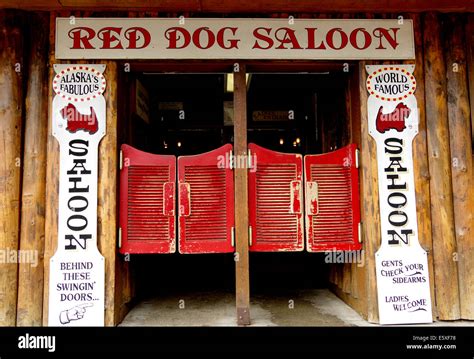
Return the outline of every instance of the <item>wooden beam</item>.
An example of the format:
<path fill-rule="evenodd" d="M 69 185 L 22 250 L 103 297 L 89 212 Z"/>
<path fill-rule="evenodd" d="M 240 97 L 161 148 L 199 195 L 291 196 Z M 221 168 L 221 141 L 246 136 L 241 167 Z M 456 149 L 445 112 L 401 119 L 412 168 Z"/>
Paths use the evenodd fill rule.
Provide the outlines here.
<path fill-rule="evenodd" d="M 338 0 L 309 0 L 289 1 L 285 0 L 235 1 L 209 0 L 183 0 L 179 1 L 169 0 L 123 0 L 119 1 L 109 0 L 37 0 L 33 2 L 28 0 L 3 0 L 0 7 L 42 10 L 86 9 L 91 10 L 141 10 L 167 12 L 174 12 L 180 15 L 184 12 L 203 13 L 286 13 L 288 14 L 320 12 L 370 12 L 385 13 L 405 11 L 417 12 L 430 11 L 460 12 L 465 11 L 473 11 L 474 7 L 471 0 L 459 0 L 455 1 L 445 0 L 368 0 L 360 1 Z"/>
<path fill-rule="evenodd" d="M 470 99 L 471 111 L 471 127 L 472 131 L 471 135 L 472 139 L 472 149 L 474 152 L 474 14 L 469 14 L 466 26 L 466 38 L 467 50 L 468 72 L 468 79 Z"/>
<path fill-rule="evenodd" d="M 43 325 L 48 326 L 49 290 L 49 261 L 56 251 L 57 243 L 58 217 L 58 210 L 59 170 L 59 144 L 52 134 L 52 109 L 53 91 L 48 90 L 48 120 L 47 143 L 46 177 L 45 206 L 45 242 L 44 265 L 44 284 L 43 307 Z M 55 23 L 56 13 L 50 13 L 49 50 L 49 72 L 48 87 L 52 82 L 55 74 L 53 66 L 56 62 L 54 52 L 55 30 Z"/>
<path fill-rule="evenodd" d="M 459 290 L 461 315 L 462 319 L 474 319 L 474 234 L 474 192 L 473 159 L 471 147 L 471 137 L 469 92 L 467 78 L 466 44 L 464 31 L 465 17 L 457 15 L 450 15 L 447 19 L 445 30 L 446 68 L 450 143 L 451 154 L 455 228 L 458 259 Z"/>
<path fill-rule="evenodd" d="M 430 198 L 430 178 L 427 145 L 427 130 L 425 105 L 424 66 L 423 39 L 423 31 L 421 21 L 421 16 L 418 14 L 409 14 L 408 17 L 412 19 L 414 24 L 415 48 L 416 56 L 414 74 L 417 84 L 415 95 L 417 102 L 419 113 L 419 117 L 418 134 L 415 138 L 413 144 L 413 159 L 415 186 L 417 217 L 419 243 L 427 252 L 430 282 L 430 287 L 433 317 L 436 318 L 436 301 L 434 287 L 433 248 L 431 221 Z M 405 63 L 413 63 L 413 61 L 408 61 Z"/>
<path fill-rule="evenodd" d="M 375 254 L 380 246 L 381 231 L 380 222 L 380 214 L 378 194 L 378 173 L 377 171 L 376 144 L 368 132 L 368 117 L 367 109 L 368 93 L 366 87 L 367 73 L 365 67 L 368 63 L 362 60 L 359 64 L 359 86 L 360 108 L 360 127 L 361 135 L 360 139 L 361 159 L 361 176 L 360 180 L 361 186 L 361 197 L 362 207 L 361 216 L 362 226 L 363 246 L 365 257 L 366 270 L 365 274 L 367 290 L 366 296 L 367 306 L 367 321 L 375 323 L 379 321 L 378 312 L 376 280 Z"/>
<path fill-rule="evenodd" d="M 238 325 L 246 325 L 250 324 L 250 304 L 249 271 L 249 253 L 248 249 L 249 243 L 248 195 L 248 181 L 246 168 L 235 168 L 235 216 L 236 280 L 236 299 L 237 319 Z M 247 93 L 246 78 L 246 70 L 244 65 L 240 64 L 239 68 L 234 73 L 234 152 L 235 156 L 247 156 L 247 116 L 246 97 Z"/>
<path fill-rule="evenodd" d="M 455 320 L 460 318 L 459 293 L 457 265 L 454 259 L 457 251 L 454 224 L 454 218 L 453 197 L 451 175 L 451 163 L 446 86 L 446 70 L 444 56 L 446 50 L 441 43 L 441 26 L 438 14 L 429 13 L 424 16 L 424 46 L 425 88 L 427 128 L 428 151 L 430 175 L 431 211 L 432 227 L 433 250 L 435 273 L 435 288 L 438 317 L 442 320 Z"/>
<path fill-rule="evenodd" d="M 132 298 L 132 270 L 130 260 L 130 256 L 117 255 L 115 262 L 115 316 L 114 320 L 115 324 L 119 324 L 128 312 L 129 308 L 129 304 Z M 117 69 L 118 80 L 117 93 L 118 98 L 117 117 L 117 147 L 124 143 L 130 144 L 132 136 L 130 116 L 126 115 L 129 113 L 129 88 L 130 86 L 128 73 L 124 72 L 122 65 Z"/>
<path fill-rule="evenodd" d="M 7 251 L 13 251 L 14 259 L 18 249 L 20 218 L 21 159 L 23 97 L 22 86 L 22 75 L 25 70 L 22 56 L 23 36 L 20 19 L 14 13 L 0 10 L 0 145 L 0 250 L 5 252 L 5 258 L 12 258 Z M 18 267 L 15 259 L 14 263 L 7 262 L 1 264 L 0 277 L 0 326 L 14 326 L 16 322 L 17 294 L 17 273 Z"/>
<path fill-rule="evenodd" d="M 48 119 L 48 92 L 49 86 L 48 79 L 49 15 L 44 13 L 34 13 L 29 15 L 29 20 L 34 26 L 29 26 L 29 59 L 25 113 L 25 122 L 23 167 L 20 250 L 34 254 L 38 262 L 33 265 L 29 263 L 19 263 L 17 326 L 42 326 L 44 237 L 45 215 L 46 146 Z M 38 27 L 46 30 L 38 32 Z"/>
<path fill-rule="evenodd" d="M 345 297 L 338 294 L 348 304 L 366 319 L 368 318 L 366 297 L 367 299 L 367 277 L 366 279 L 367 269 L 366 262 L 364 262 L 364 266 L 358 263 L 352 263 L 351 268 L 351 273 L 350 296 Z M 359 93 L 359 65 L 355 66 L 351 66 L 348 86 L 349 90 L 348 94 L 350 126 L 350 143 L 355 143 L 361 150 L 361 107 Z M 360 181 L 359 190 L 362 194 L 362 181 Z M 361 202 L 361 213 L 364 211 L 363 202 Z"/>
<path fill-rule="evenodd" d="M 101 141 L 99 145 L 98 184 L 98 246 L 99 250 L 105 259 L 105 326 L 115 326 L 115 278 L 117 247 L 117 184 L 118 159 L 117 138 L 117 108 L 118 104 L 117 97 L 118 91 L 117 87 L 118 73 L 117 63 L 114 61 L 103 61 L 99 63 L 107 65 L 104 75 L 106 79 L 106 91 L 104 94 L 106 101 L 106 134 Z"/>

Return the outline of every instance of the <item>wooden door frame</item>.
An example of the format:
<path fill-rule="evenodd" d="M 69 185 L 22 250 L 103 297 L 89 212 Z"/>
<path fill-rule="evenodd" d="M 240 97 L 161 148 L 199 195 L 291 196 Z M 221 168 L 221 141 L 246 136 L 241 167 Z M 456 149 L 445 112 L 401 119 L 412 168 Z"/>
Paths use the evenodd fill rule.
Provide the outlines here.
<path fill-rule="evenodd" d="M 143 72 L 168 74 L 189 73 L 234 73 L 234 154 L 246 156 L 248 143 L 247 134 L 247 96 L 246 73 L 318 73 L 328 71 L 342 71 L 346 69 L 356 75 L 351 76 L 348 84 L 350 96 L 350 109 L 348 122 L 350 138 L 360 142 L 360 115 L 360 108 L 356 108 L 360 103 L 358 99 L 359 85 L 354 79 L 358 79 L 358 68 L 357 61 L 316 61 L 298 60 L 294 61 L 270 60 L 237 61 L 221 60 L 198 60 L 194 61 L 184 60 L 163 60 L 157 61 L 148 60 L 131 62 L 123 61 L 118 62 L 118 66 L 127 66 L 130 72 Z M 235 190 L 234 194 L 235 216 L 235 252 L 234 256 L 236 265 L 236 297 L 237 325 L 251 325 L 250 308 L 249 260 L 249 230 L 248 207 L 248 178 L 246 169 L 235 168 L 234 173 Z M 361 314 L 366 315 L 364 305 L 357 305 L 348 298 L 343 298 L 352 306 L 356 306 Z M 363 274 L 359 279 L 366 280 Z"/>

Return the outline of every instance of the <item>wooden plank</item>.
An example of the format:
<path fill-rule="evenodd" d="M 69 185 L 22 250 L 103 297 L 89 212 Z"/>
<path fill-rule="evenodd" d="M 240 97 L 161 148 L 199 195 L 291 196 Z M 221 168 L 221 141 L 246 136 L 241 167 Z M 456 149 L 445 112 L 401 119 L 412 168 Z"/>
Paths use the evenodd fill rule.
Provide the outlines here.
<path fill-rule="evenodd" d="M 75 0 L 41 0 L 32 2 L 27 0 L 3 0 L 1 6 L 8 8 L 38 9 L 57 10 L 71 8 L 75 8 L 108 10 L 125 9 L 129 10 L 136 9 L 156 10 L 163 12 L 181 12 L 185 9 L 190 12 L 217 13 L 255 13 L 278 12 L 300 13 L 317 11 L 338 12 L 381 12 L 379 13 L 406 11 L 420 12 L 427 11 L 450 11 L 454 12 L 473 11 L 474 7 L 471 0 L 459 0 L 455 1 L 443 0 L 412 0 L 408 1 L 398 0 L 370 0 L 358 1 L 336 0 L 318 0 L 315 4 L 314 0 L 293 1 L 277 0 L 251 1 L 189 0 L 184 1 L 162 0 L 152 0 L 148 1 L 138 0 L 123 0 L 119 1 L 107 0 L 100 1 L 94 0 L 79 1 Z"/>
<path fill-rule="evenodd" d="M 17 326 L 42 326 L 43 294 L 43 267 L 45 212 L 46 160 L 46 146 L 48 119 L 48 92 L 49 86 L 48 79 L 49 15 L 44 13 L 30 14 L 29 20 L 36 25 L 29 28 L 29 60 L 25 109 L 25 122 L 23 167 L 20 250 L 34 255 L 38 262 L 33 265 L 29 263 L 19 263 Z M 45 31 L 37 31 L 38 27 Z"/>
<path fill-rule="evenodd" d="M 53 91 L 48 90 L 48 120 L 47 143 L 46 177 L 45 206 L 45 236 L 44 269 L 44 285 L 43 308 L 43 325 L 47 327 L 48 323 L 49 284 L 49 260 L 54 255 L 57 246 L 58 212 L 59 166 L 59 144 L 52 134 L 52 109 Z M 49 49 L 49 70 L 48 89 L 53 80 L 54 74 L 53 64 L 57 63 L 54 53 L 55 23 L 56 13 L 50 12 Z M 68 14 L 60 14 L 57 16 L 68 16 Z"/>
<path fill-rule="evenodd" d="M 474 319 L 474 227 L 474 201 L 473 158 L 471 148 L 471 138 L 469 91 L 467 81 L 466 43 L 464 29 L 465 17 L 457 15 L 450 15 L 447 19 L 444 32 L 445 36 L 447 89 L 448 105 L 449 130 L 452 170 L 452 178 L 454 209 L 455 228 L 458 259 L 459 291 L 461 315 L 462 319 Z"/>
<path fill-rule="evenodd" d="M 345 123 L 340 127 L 343 132 L 341 138 L 341 145 L 345 145 L 350 143 L 351 133 L 351 123 L 350 119 L 351 113 L 350 92 L 349 81 L 347 81 L 345 85 L 345 91 L 344 95 L 345 99 L 345 113 L 344 115 L 346 119 Z M 352 289 L 352 279 L 353 263 L 344 263 L 343 273 L 342 290 L 346 293 L 351 293 Z M 346 19 L 349 18 L 349 14 L 342 14 L 341 17 Z"/>
<path fill-rule="evenodd" d="M 472 148 L 474 152 L 474 110 L 471 109 L 474 107 L 474 14 L 469 14 L 468 19 L 466 25 L 466 35 L 468 70 L 468 76 L 469 90 L 471 110 L 471 126 Z"/>
<path fill-rule="evenodd" d="M 104 94 L 106 102 L 106 133 L 99 145 L 98 182 L 98 206 L 97 210 L 98 218 L 98 246 L 99 250 L 105 259 L 105 326 L 111 326 L 115 325 L 115 291 L 116 251 L 117 235 L 116 231 L 117 223 L 117 179 L 118 161 L 117 136 L 117 90 L 118 70 L 116 61 L 99 61 L 107 66 L 104 75 L 106 79 L 106 90 Z"/>
<path fill-rule="evenodd" d="M 451 173 L 451 164 L 446 87 L 446 73 L 444 57 L 445 50 L 441 43 L 441 28 L 439 16 L 433 13 L 429 13 L 424 16 L 424 43 L 425 89 L 428 149 L 430 176 L 431 213 L 432 225 L 433 251 L 435 274 L 435 288 L 438 317 L 442 320 L 454 320 L 460 318 L 459 294 L 457 266 L 453 259 L 456 252 L 456 243 L 454 225 L 454 215 Z"/>
<path fill-rule="evenodd" d="M 361 145 L 361 125 L 360 110 L 359 87 L 359 71 L 358 66 L 352 65 L 349 69 L 350 72 L 348 88 L 349 86 L 348 101 L 350 104 L 349 110 L 350 126 L 350 143 L 356 143 L 360 151 Z M 351 296 L 356 299 L 362 298 L 357 302 L 363 302 L 365 299 L 366 277 L 365 278 L 366 271 L 365 262 L 363 266 L 356 263 L 352 263 L 351 268 Z M 362 315 L 367 318 L 367 312 L 363 311 Z M 359 186 L 359 193 L 361 193 L 361 186 Z M 363 210 L 361 201 L 361 211 Z M 362 242 L 365 239 L 361 238 Z M 362 307 L 366 310 L 365 306 Z"/>
<path fill-rule="evenodd" d="M 436 301 L 434 287 L 433 249 L 431 221 L 430 198 L 430 176 L 427 152 L 427 127 L 426 123 L 424 73 L 423 34 L 422 30 L 421 17 L 419 14 L 408 14 L 407 17 L 412 19 L 414 23 L 415 45 L 416 56 L 414 73 L 417 84 L 417 88 L 415 94 L 417 101 L 419 113 L 419 119 L 418 134 L 415 138 L 413 144 L 413 160 L 416 198 L 418 231 L 420 244 L 427 252 L 430 281 L 430 289 L 431 293 L 433 317 L 436 318 Z M 407 61 L 404 63 L 413 63 L 413 61 Z"/>
<path fill-rule="evenodd" d="M 114 321 L 116 325 L 121 322 L 129 310 L 127 304 L 132 300 L 131 285 L 131 269 L 130 256 L 126 256 L 118 255 L 116 258 L 116 270 L 115 275 L 116 279 L 115 288 L 115 316 Z M 120 70 L 118 72 L 118 78 L 117 97 L 118 95 L 117 119 L 118 123 L 117 127 L 119 132 L 117 133 L 118 139 L 118 145 L 123 143 L 130 144 L 131 142 L 131 123 L 130 118 L 125 114 L 129 113 L 128 109 L 129 101 L 129 95 L 128 73 Z"/>
<path fill-rule="evenodd" d="M 246 325 L 250 324 L 250 299 L 249 276 L 249 254 L 248 250 L 249 242 L 248 196 L 248 176 L 246 168 L 235 168 L 235 228 L 236 268 L 236 297 L 237 321 L 239 325 Z M 244 65 L 240 64 L 238 72 L 234 72 L 234 152 L 235 156 L 247 156 L 247 116 L 246 97 L 247 93 L 246 78 L 246 70 Z"/>
<path fill-rule="evenodd" d="M 12 263 L 8 260 L 12 258 L 9 253 L 13 253 L 13 259 L 17 252 L 18 248 L 20 217 L 21 160 L 22 122 L 23 103 L 22 76 L 24 68 L 22 49 L 23 47 L 21 21 L 19 21 L 18 14 L 10 11 L 0 11 L 0 146 L 0 249 L 4 254 L 5 261 L 0 271 L 0 326 L 14 326 L 16 322 L 17 294 L 17 260 Z"/>
<path fill-rule="evenodd" d="M 376 152 L 376 143 L 371 137 L 368 132 L 367 106 L 368 94 L 366 87 L 366 81 L 367 75 L 365 67 L 368 63 L 362 60 L 359 64 L 359 94 L 360 100 L 361 156 L 360 162 L 361 170 L 361 189 L 362 209 L 361 213 L 363 240 L 363 247 L 365 255 L 365 260 L 367 288 L 366 298 L 367 302 L 367 320 L 370 322 L 378 322 L 378 310 L 376 283 L 375 252 L 379 249 L 381 236 L 380 229 L 380 213 L 378 195 L 378 178 Z"/>

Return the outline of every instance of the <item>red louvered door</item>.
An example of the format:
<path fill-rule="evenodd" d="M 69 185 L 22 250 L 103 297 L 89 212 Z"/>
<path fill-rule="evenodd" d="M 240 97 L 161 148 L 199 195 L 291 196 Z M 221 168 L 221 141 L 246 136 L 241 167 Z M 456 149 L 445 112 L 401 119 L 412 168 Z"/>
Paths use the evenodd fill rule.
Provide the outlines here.
<path fill-rule="evenodd" d="M 302 156 L 298 154 L 289 154 L 272 151 L 253 144 L 249 144 L 252 163 L 248 173 L 248 182 L 249 218 L 251 229 L 251 240 L 250 251 L 270 252 L 285 251 L 302 251 L 304 247 L 303 210 L 302 205 L 303 201 L 302 184 Z"/>
<path fill-rule="evenodd" d="M 319 155 L 307 155 L 304 160 L 305 172 L 305 197 L 306 229 L 307 251 L 312 252 L 318 252 L 330 250 L 357 250 L 362 248 L 359 239 L 360 209 L 358 171 L 356 145 L 352 144 L 333 152 Z"/>
<path fill-rule="evenodd" d="M 233 146 L 227 144 L 217 149 L 203 154 L 178 157 L 178 177 L 179 239 L 179 252 L 184 254 L 199 253 L 222 253 L 233 252 L 234 202 L 234 183 L 233 172 L 229 165 L 229 161 Z"/>
<path fill-rule="evenodd" d="M 174 253 L 176 248 L 175 233 L 175 193 L 176 171 L 176 157 L 169 155 L 156 155 L 144 152 L 125 144 L 121 146 L 122 152 L 122 167 L 120 177 L 120 228 L 122 235 L 120 252 L 133 254 L 144 253 Z"/>

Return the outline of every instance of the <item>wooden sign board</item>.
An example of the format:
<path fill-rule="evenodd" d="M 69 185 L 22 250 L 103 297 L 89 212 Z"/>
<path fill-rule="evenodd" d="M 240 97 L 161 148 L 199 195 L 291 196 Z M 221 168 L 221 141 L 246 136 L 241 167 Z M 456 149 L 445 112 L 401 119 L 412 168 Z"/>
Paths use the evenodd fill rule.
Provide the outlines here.
<path fill-rule="evenodd" d="M 55 93 L 52 106 L 52 131 L 60 146 L 59 200 L 58 213 L 58 234 L 57 251 L 50 260 L 49 297 L 49 326 L 104 326 L 104 290 L 105 261 L 97 247 L 97 192 L 98 170 L 98 146 L 106 131 L 106 103 L 103 94 L 106 84 L 103 74 L 106 65 L 84 65 L 54 65 L 55 75 L 52 86 Z"/>
<path fill-rule="evenodd" d="M 416 89 L 416 81 L 413 73 L 415 65 L 374 65 L 365 67 L 369 75 L 367 79 L 367 89 L 370 95 L 368 101 L 368 122 L 369 133 L 377 143 L 377 154 L 381 232 L 381 246 L 376 253 L 376 268 L 378 301 L 380 324 L 432 323 L 432 317 L 427 252 L 419 245 L 417 222 L 412 143 L 418 132 L 419 117 L 417 103 L 414 93 Z"/>
<path fill-rule="evenodd" d="M 413 25 L 410 19 L 304 19 L 200 18 L 183 18 L 56 18 L 56 27 L 55 56 L 59 59 L 248 59 L 307 59 L 311 60 L 330 59 L 357 60 L 366 59 L 415 59 Z"/>

